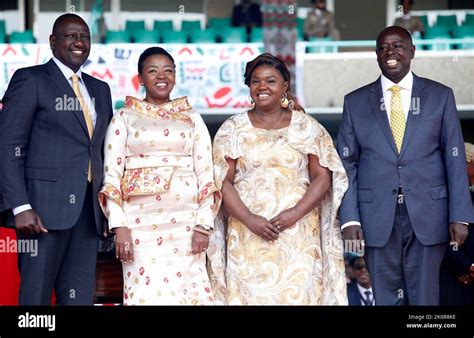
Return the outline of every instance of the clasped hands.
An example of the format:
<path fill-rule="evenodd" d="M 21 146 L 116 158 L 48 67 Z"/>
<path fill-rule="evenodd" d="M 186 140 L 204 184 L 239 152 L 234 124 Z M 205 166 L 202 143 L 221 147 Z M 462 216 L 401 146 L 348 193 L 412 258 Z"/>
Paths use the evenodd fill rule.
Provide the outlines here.
<path fill-rule="evenodd" d="M 284 210 L 274 217 L 268 221 L 265 217 L 255 214 L 251 213 L 247 218 L 243 220 L 243 223 L 254 233 L 265 240 L 272 242 L 277 240 L 281 232 L 294 225 L 301 217 L 297 211 L 295 207 Z"/>

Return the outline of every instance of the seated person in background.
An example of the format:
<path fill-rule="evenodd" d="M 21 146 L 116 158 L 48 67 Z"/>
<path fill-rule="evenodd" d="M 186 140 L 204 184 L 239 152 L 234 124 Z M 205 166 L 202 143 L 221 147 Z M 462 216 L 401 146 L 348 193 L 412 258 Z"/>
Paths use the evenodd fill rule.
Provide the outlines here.
<path fill-rule="evenodd" d="M 326 0 L 310 0 L 313 4 L 314 8 L 310 11 L 308 13 L 304 23 L 304 34 L 306 38 L 316 37 L 319 38 L 330 37 L 334 40 L 339 40 L 340 36 L 339 32 L 336 28 L 334 14 L 330 12 L 326 9 Z"/>
<path fill-rule="evenodd" d="M 395 20 L 394 25 L 402 27 L 409 31 L 415 38 L 420 38 L 424 33 L 424 26 L 419 16 L 413 16 L 411 13 L 411 8 L 414 3 L 414 0 L 400 0 L 399 3 L 403 8 L 403 16 L 399 17 Z"/>
<path fill-rule="evenodd" d="M 349 259 L 349 264 L 352 269 L 355 282 L 353 282 L 349 285 L 347 290 L 348 294 L 348 301 L 350 306 L 371 306 L 375 305 L 375 300 L 373 294 L 370 277 L 369 273 L 366 266 L 364 258 L 356 254 L 352 254 Z"/>
<path fill-rule="evenodd" d="M 251 0 L 242 0 L 241 4 L 235 5 L 233 9 L 232 20 L 232 26 L 236 27 L 243 26 L 247 27 L 247 31 L 249 34 L 253 26 L 262 27 L 262 15 L 260 9 L 260 5 L 252 2 Z"/>

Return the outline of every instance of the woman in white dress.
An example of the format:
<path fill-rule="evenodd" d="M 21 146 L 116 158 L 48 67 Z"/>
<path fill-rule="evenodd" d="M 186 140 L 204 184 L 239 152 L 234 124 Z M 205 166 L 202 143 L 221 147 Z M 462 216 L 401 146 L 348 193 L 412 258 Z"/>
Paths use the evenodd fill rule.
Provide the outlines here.
<path fill-rule="evenodd" d="M 124 108 L 116 113 L 109 126 L 105 143 L 105 174 L 103 187 L 99 194 L 102 208 L 109 220 L 109 226 L 116 236 L 116 254 L 123 264 L 124 291 L 123 295 L 124 305 L 187 304 L 213 304 L 214 300 L 206 267 L 206 251 L 220 198 L 213 178 L 211 144 L 209 133 L 200 115 L 193 111 L 186 97 L 170 100 L 170 94 L 175 84 L 175 64 L 171 55 L 160 47 L 153 47 L 144 51 L 139 59 L 138 66 L 140 83 L 146 90 L 146 97 L 142 100 L 127 96 Z"/>

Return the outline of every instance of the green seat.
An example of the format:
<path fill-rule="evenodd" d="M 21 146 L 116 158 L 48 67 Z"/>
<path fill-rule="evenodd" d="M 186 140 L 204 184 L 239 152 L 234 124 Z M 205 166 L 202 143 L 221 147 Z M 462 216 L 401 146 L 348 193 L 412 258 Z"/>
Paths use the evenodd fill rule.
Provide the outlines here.
<path fill-rule="evenodd" d="M 160 32 L 163 44 L 164 43 L 187 43 L 187 32 L 184 31 L 180 31 L 169 30 L 161 32 Z"/>
<path fill-rule="evenodd" d="M 181 29 L 182 31 L 191 32 L 197 30 L 201 30 L 201 22 L 198 20 L 183 20 L 181 24 Z"/>
<path fill-rule="evenodd" d="M 6 25 L 5 20 L 0 20 L 0 34 L 4 33 L 2 34 L 6 35 Z"/>
<path fill-rule="evenodd" d="M 450 30 L 454 29 L 457 25 L 457 22 L 456 15 L 448 15 L 446 16 L 440 15 L 437 16 L 436 26 L 442 27 L 440 26 L 447 27 L 449 31 Z"/>
<path fill-rule="evenodd" d="M 463 26 L 474 26 L 474 14 L 466 14 L 465 19 L 464 23 L 463 21 Z"/>
<path fill-rule="evenodd" d="M 227 43 L 240 43 L 247 42 L 247 35 L 246 28 L 244 27 L 227 27 L 224 31 L 224 32 L 222 36 L 222 42 Z"/>
<path fill-rule="evenodd" d="M 125 30 L 128 31 L 132 33 L 135 31 L 141 31 L 146 30 L 145 23 L 145 21 L 144 20 L 134 21 L 128 20 L 126 21 Z"/>
<path fill-rule="evenodd" d="M 310 46 L 308 47 L 307 48 L 307 53 L 336 53 L 337 51 L 337 47 L 333 46 Z M 309 39 L 310 43 L 312 41 L 332 41 L 334 40 L 330 37 L 325 37 L 321 38 L 315 37 L 310 37 Z"/>
<path fill-rule="evenodd" d="M 223 17 L 217 17 L 213 18 L 210 18 L 208 22 L 208 27 L 210 28 L 212 28 L 216 31 L 222 30 L 228 27 L 231 27 L 232 23 L 231 22 L 231 18 Z"/>
<path fill-rule="evenodd" d="M 216 41 L 216 37 L 215 30 L 211 28 L 209 28 L 205 30 L 197 30 L 190 33 L 190 42 L 193 43 L 215 43 Z"/>
<path fill-rule="evenodd" d="M 10 36 L 10 43 L 32 43 L 36 42 L 34 40 L 33 34 L 31 30 L 26 30 L 22 32 L 12 32 L 12 34 Z"/>
<path fill-rule="evenodd" d="M 107 30 L 105 38 L 105 43 L 130 43 L 131 41 L 131 36 L 129 31 L 123 31 Z"/>
<path fill-rule="evenodd" d="M 264 39 L 263 28 L 259 27 L 253 27 L 250 34 L 250 42 L 263 42 Z"/>
<path fill-rule="evenodd" d="M 158 20 L 155 20 L 153 26 L 153 30 L 161 32 L 162 31 L 173 30 L 173 21 L 171 20 L 166 20 L 162 21 Z"/>
<path fill-rule="evenodd" d="M 143 30 L 141 31 L 135 31 L 133 34 L 133 41 L 136 43 L 159 43 L 159 35 L 157 31 L 153 30 L 154 31 Z"/>
<path fill-rule="evenodd" d="M 430 28 L 428 21 L 428 16 L 426 15 L 423 15 L 419 16 L 420 19 L 425 29 L 426 30 L 429 26 Z"/>
<path fill-rule="evenodd" d="M 440 26 L 436 25 L 425 30 L 425 37 L 424 35 L 425 40 L 446 39 L 451 39 L 451 37 L 449 33 L 449 28 L 446 26 Z M 434 44 L 426 45 L 426 49 L 429 50 L 447 50 L 451 49 L 451 47 L 449 43 L 432 43 Z"/>
<path fill-rule="evenodd" d="M 453 33 L 454 38 L 457 39 L 470 38 L 474 38 L 474 25 L 472 26 L 466 26 L 464 25 L 459 27 L 459 26 L 454 28 Z M 461 44 L 458 44 L 457 47 L 459 49 L 474 49 L 474 43 L 465 43 Z"/>

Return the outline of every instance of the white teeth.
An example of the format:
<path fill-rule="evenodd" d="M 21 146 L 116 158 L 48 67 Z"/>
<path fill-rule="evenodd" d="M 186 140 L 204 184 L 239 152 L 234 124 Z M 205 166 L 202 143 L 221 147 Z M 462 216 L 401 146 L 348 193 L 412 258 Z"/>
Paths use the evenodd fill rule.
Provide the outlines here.
<path fill-rule="evenodd" d="M 163 88 L 167 86 L 167 84 L 165 83 L 159 83 L 155 85 L 158 87 Z"/>
<path fill-rule="evenodd" d="M 267 97 L 270 95 L 266 94 L 259 94 L 258 97 Z"/>
<path fill-rule="evenodd" d="M 72 53 L 80 55 L 84 54 L 83 53 L 82 51 L 72 51 Z"/>
<path fill-rule="evenodd" d="M 389 60 L 385 63 L 388 63 L 386 64 L 390 66 L 394 66 L 399 62 L 396 60 Z"/>

